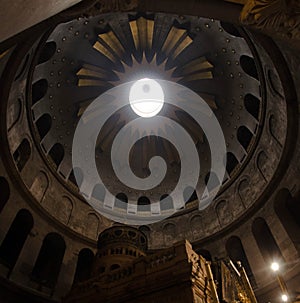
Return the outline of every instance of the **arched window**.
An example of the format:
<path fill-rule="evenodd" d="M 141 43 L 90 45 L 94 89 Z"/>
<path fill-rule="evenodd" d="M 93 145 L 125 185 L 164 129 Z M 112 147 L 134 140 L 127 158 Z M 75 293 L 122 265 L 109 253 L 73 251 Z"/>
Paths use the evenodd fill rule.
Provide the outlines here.
<path fill-rule="evenodd" d="M 147 197 L 143 196 L 139 198 L 138 201 L 138 209 L 144 211 L 150 211 L 150 201 Z"/>
<path fill-rule="evenodd" d="M 256 287 L 257 285 L 251 268 L 247 257 L 244 248 L 240 239 L 236 236 L 232 236 L 227 240 L 226 245 L 226 250 L 229 257 L 232 261 L 236 263 L 236 262 L 240 261 L 246 272 L 252 286 L 252 287 Z"/>
<path fill-rule="evenodd" d="M 255 62 L 253 58 L 245 55 L 242 55 L 240 58 L 240 62 L 241 66 L 245 73 L 246 73 L 252 77 L 258 80 L 259 79 L 258 74 L 258 73 Z"/>
<path fill-rule="evenodd" d="M 38 283 L 52 289 L 55 287 L 56 283 L 61 267 L 66 247 L 64 239 L 60 235 L 56 233 L 49 233 L 45 238 L 33 269 L 31 278 Z"/>
<path fill-rule="evenodd" d="M 89 249 L 85 248 L 80 251 L 80 252 L 78 256 L 78 260 L 75 274 L 74 279 L 74 284 L 80 282 L 82 282 L 88 280 L 91 276 L 92 267 L 94 259 L 94 255 L 92 251 Z"/>
<path fill-rule="evenodd" d="M 246 94 L 244 98 L 244 104 L 246 109 L 252 116 L 258 120 L 259 116 L 260 105 L 260 101 L 258 98 L 251 94 Z"/>
<path fill-rule="evenodd" d="M 50 149 L 49 154 L 52 159 L 56 165 L 58 167 L 62 161 L 64 157 L 64 150 L 63 146 L 59 143 L 56 143 L 56 144 L 52 146 L 51 151 Z"/>
<path fill-rule="evenodd" d="M 0 250 L 0 262 L 10 269 L 12 269 L 17 261 L 17 260 L 27 238 L 32 228 L 34 223 L 33 218 L 31 214 L 28 210 L 22 209 L 17 214 L 4 239 L 1 245 Z"/>
<path fill-rule="evenodd" d="M 143 225 L 139 227 L 139 229 L 146 237 L 147 238 L 149 239 L 151 230 L 150 229 L 148 226 Z"/>
<path fill-rule="evenodd" d="M 81 169 L 82 168 L 76 167 L 74 167 L 69 177 L 69 181 L 70 181 L 75 185 L 79 187 L 82 185 L 83 179 L 83 173 Z"/>
<path fill-rule="evenodd" d="M 252 232 L 259 248 L 262 255 L 265 260 L 266 263 L 269 264 L 274 260 L 283 260 L 283 257 L 279 248 L 272 234 L 272 233 L 267 224 L 263 218 L 256 218 L 253 223 L 252 226 Z"/>
<path fill-rule="evenodd" d="M 48 83 L 46 79 L 41 79 L 34 83 L 33 82 L 32 89 L 32 105 L 33 105 L 43 98 L 46 94 L 48 89 Z"/>
<path fill-rule="evenodd" d="M 234 169 L 239 163 L 237 159 L 233 153 L 229 152 L 227 154 L 226 169 L 228 174 L 231 175 L 231 174 Z"/>
<path fill-rule="evenodd" d="M 277 194 L 275 198 L 274 204 L 274 208 L 275 212 L 285 229 L 287 233 L 297 249 L 300 250 L 300 209 L 299 200 L 291 196 L 290 192 L 286 189 L 281 189 Z"/>
<path fill-rule="evenodd" d="M 165 194 L 161 196 L 160 200 L 161 202 L 160 201 L 161 206 L 161 210 L 165 210 L 172 209 L 174 208 L 173 201 L 172 197 L 167 194 Z"/>
<path fill-rule="evenodd" d="M 93 197 L 99 201 L 104 201 L 105 195 L 106 194 L 104 186 L 100 184 L 96 184 L 94 188 L 92 193 L 92 197 Z"/>
<path fill-rule="evenodd" d="M 46 113 L 47 114 L 43 114 L 36 122 L 36 126 L 38 130 L 40 137 L 41 141 L 44 138 L 51 128 L 52 122 L 51 116 L 50 115 Z"/>
<path fill-rule="evenodd" d="M 4 177 L 0 177 L 0 212 L 1 212 L 8 201 L 10 196 L 10 189 L 9 185 L 7 181 Z"/>
<path fill-rule="evenodd" d="M 116 196 L 115 203 L 115 207 L 121 208 L 123 209 L 127 209 L 127 205 L 124 204 L 125 203 L 127 204 L 128 202 L 128 198 L 126 194 L 122 193 L 118 193 Z"/>
<path fill-rule="evenodd" d="M 217 175 L 213 172 L 209 172 L 206 176 L 205 179 L 205 183 L 207 186 L 208 191 L 212 191 L 215 188 L 220 185 L 220 182 Z M 209 178 L 210 180 L 210 181 L 208 185 Z"/>
<path fill-rule="evenodd" d="M 15 161 L 17 167 L 20 172 L 22 171 L 30 157 L 31 153 L 31 149 L 29 141 L 27 139 L 23 139 L 21 143 L 15 152 L 14 151 L 13 157 Z"/>
<path fill-rule="evenodd" d="M 193 202 L 194 201 L 198 199 L 197 194 L 194 188 L 193 188 L 189 186 L 185 188 L 183 192 L 183 196 L 185 203 Z"/>
<path fill-rule="evenodd" d="M 239 142 L 243 147 L 246 151 L 250 143 L 253 136 L 253 135 L 248 128 L 244 126 L 240 126 L 238 129 L 237 134 L 237 138 Z"/>

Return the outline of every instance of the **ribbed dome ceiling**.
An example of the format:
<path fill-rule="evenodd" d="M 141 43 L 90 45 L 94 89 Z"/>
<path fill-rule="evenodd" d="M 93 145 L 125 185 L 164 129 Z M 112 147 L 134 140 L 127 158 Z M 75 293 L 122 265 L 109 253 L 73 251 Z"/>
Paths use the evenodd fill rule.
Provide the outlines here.
<path fill-rule="evenodd" d="M 33 123 L 36 130 L 36 139 L 40 144 L 46 160 L 62 181 L 66 183 L 72 191 L 76 190 L 71 155 L 73 134 L 78 121 L 86 108 L 97 97 L 109 89 L 123 83 L 144 78 L 162 79 L 177 82 L 189 88 L 201 96 L 213 110 L 224 132 L 227 150 L 227 171 L 223 184 L 223 189 L 236 177 L 243 168 L 257 141 L 264 110 L 263 94 L 258 63 L 253 46 L 244 31 L 236 29 L 233 25 L 203 18 L 161 14 L 118 13 L 104 15 L 87 19 L 78 19 L 58 26 L 40 47 L 40 51 L 32 77 L 32 101 L 30 105 Z M 135 174 L 145 178 L 149 173 L 148 162 L 155 155 L 160 155 L 167 161 L 168 171 L 162 183 L 151 191 L 137 192 L 127 187 L 118 180 L 114 174 L 110 159 L 110 149 L 115 136 L 123 126 L 137 117 L 129 105 L 115 113 L 107 122 L 99 134 L 96 153 L 99 172 L 111 193 L 120 197 L 131 200 L 141 197 L 147 202 L 170 193 L 176 184 L 180 173 L 180 161 L 177 151 L 171 143 L 157 136 L 149 136 L 137 141 L 131 153 L 130 163 Z M 191 136 L 198 150 L 201 163 L 200 183 L 207 181 L 210 169 L 210 149 L 201 127 L 185 112 L 178 108 L 166 105 L 159 114 L 170 118 L 181 124 Z M 172 132 L 168 125 L 160 125 L 162 132 Z"/>

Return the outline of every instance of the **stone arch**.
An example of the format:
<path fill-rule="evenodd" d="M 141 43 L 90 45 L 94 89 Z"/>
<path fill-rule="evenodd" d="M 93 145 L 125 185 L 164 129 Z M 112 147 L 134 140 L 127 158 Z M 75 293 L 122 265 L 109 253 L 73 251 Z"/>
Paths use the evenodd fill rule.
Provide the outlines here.
<path fill-rule="evenodd" d="M 69 222 L 73 209 L 73 201 L 69 198 L 65 196 L 63 196 L 62 199 L 57 201 L 56 205 L 57 215 L 57 219 L 61 221 L 63 223 L 67 225 Z"/>
<path fill-rule="evenodd" d="M 33 227 L 34 223 L 33 217 L 29 211 L 25 209 L 21 209 L 17 214 L 8 231 L 0 247 L 0 262 L 11 270 L 12 270 L 19 256 L 27 238 L 29 234 Z"/>
<path fill-rule="evenodd" d="M 232 211 L 227 201 L 226 200 L 222 200 L 216 204 L 216 211 L 219 221 L 220 225 L 223 226 L 229 224 L 232 220 L 233 218 Z"/>
<path fill-rule="evenodd" d="M 269 124 L 269 130 L 271 135 L 278 144 L 282 147 L 284 143 L 284 142 L 282 139 L 283 136 L 284 138 L 284 134 L 282 134 L 283 130 L 281 129 L 283 128 L 279 126 L 282 125 L 278 122 L 274 114 L 271 113 L 268 120 Z"/>
<path fill-rule="evenodd" d="M 36 177 L 35 178 L 30 188 L 30 190 L 35 199 L 39 202 L 41 202 L 43 199 L 49 187 L 49 180 L 48 176 L 44 171 L 40 171 Z"/>
<path fill-rule="evenodd" d="M 8 182 L 5 177 L 0 176 L 0 214 L 3 209 L 8 201 L 10 196 L 10 187 Z"/>
<path fill-rule="evenodd" d="M 160 204 L 161 210 L 166 210 L 173 209 L 174 207 L 173 201 L 172 197 L 167 194 L 163 194 L 160 198 Z"/>
<path fill-rule="evenodd" d="M 10 105 L 8 110 L 10 114 L 8 115 L 7 116 L 7 123 L 8 131 L 9 131 L 20 121 L 22 114 L 22 99 L 20 98 L 18 98 Z"/>
<path fill-rule="evenodd" d="M 62 236 L 56 233 L 49 233 L 44 239 L 36 261 L 31 275 L 31 279 L 36 282 L 41 286 L 44 286 L 51 289 L 54 289 L 60 272 L 65 252 L 66 246 L 65 242 Z"/>
<path fill-rule="evenodd" d="M 268 157 L 264 151 L 260 151 L 257 156 L 257 159 L 256 164 L 258 169 L 263 177 L 266 181 L 270 179 L 271 177 L 270 171 L 270 167 L 268 166 L 268 162 L 269 158 Z"/>
<path fill-rule="evenodd" d="M 264 219 L 260 217 L 258 217 L 253 221 L 252 226 L 252 232 L 261 253 L 266 263 L 269 264 L 273 261 L 278 260 L 284 260 L 280 249 L 268 225 Z"/>
<path fill-rule="evenodd" d="M 83 248 L 79 253 L 78 255 L 78 259 L 73 284 L 74 284 L 88 280 L 91 277 L 92 267 L 94 260 L 94 254 L 91 250 L 87 248 Z"/>
<path fill-rule="evenodd" d="M 144 234 L 147 238 L 149 241 L 151 230 L 148 226 L 144 225 L 143 225 L 139 227 L 139 229 L 143 234 L 144 232 Z"/>
<path fill-rule="evenodd" d="M 252 287 L 256 287 L 256 281 L 249 262 L 247 256 L 240 238 L 236 236 L 231 236 L 227 241 L 225 246 L 228 255 L 231 260 L 236 263 L 241 261 L 241 265 L 244 267 L 248 277 L 251 283 Z"/>
<path fill-rule="evenodd" d="M 124 193 L 118 193 L 115 197 L 114 206 L 119 208 L 126 209 L 127 209 L 128 199 L 127 195 Z"/>
<path fill-rule="evenodd" d="M 27 138 L 24 138 L 14 153 L 13 156 L 15 163 L 20 173 L 23 170 L 31 155 L 31 146 Z"/>
<path fill-rule="evenodd" d="M 237 188 L 238 194 L 239 196 L 243 204 L 243 205 L 248 206 L 250 205 L 252 200 L 251 199 L 251 194 L 250 185 L 248 179 L 249 178 L 245 178 L 241 180 L 238 186 L 238 190 Z"/>
<path fill-rule="evenodd" d="M 300 251 L 300 211 L 299 200 L 292 196 L 289 190 L 284 188 L 277 192 L 274 202 L 274 210 L 277 216 L 297 250 Z"/>
<path fill-rule="evenodd" d="M 194 239 L 198 238 L 199 236 L 203 235 L 203 221 L 201 216 L 199 215 L 194 215 L 190 220 L 190 224 L 192 231 L 192 232 Z"/>
<path fill-rule="evenodd" d="M 105 197 L 106 193 L 105 187 L 101 184 L 96 184 L 94 188 L 93 189 L 92 193 L 92 197 L 99 201 L 104 202 Z"/>

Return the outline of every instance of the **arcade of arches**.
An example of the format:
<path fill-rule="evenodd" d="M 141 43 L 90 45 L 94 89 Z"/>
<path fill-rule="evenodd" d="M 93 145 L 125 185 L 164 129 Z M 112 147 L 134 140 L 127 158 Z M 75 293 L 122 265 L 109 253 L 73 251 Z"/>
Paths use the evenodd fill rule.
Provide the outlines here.
<path fill-rule="evenodd" d="M 183 1 L 113 0 L 51 1 L 15 1 L 0 4 L 0 11 L 5 23 L 0 32 L 0 303 L 25 302 L 215 302 L 280 302 L 284 290 L 290 303 L 300 301 L 300 141 L 299 137 L 300 73 L 300 6 L 297 0 L 189 0 Z M 160 114 L 180 124 L 195 142 L 202 170 L 196 188 L 187 186 L 179 197 L 187 202 L 176 213 L 159 222 L 136 226 L 125 226 L 98 213 L 80 196 L 79 187 L 86 186 L 83 171 L 78 167 L 72 167 L 72 141 L 77 123 L 91 102 L 106 91 L 139 77 L 148 76 L 178 83 L 198 94 L 209 106 L 217 118 L 223 131 L 227 151 L 224 180 L 219 180 L 216 172 L 210 171 L 210 147 L 201 128 L 191 116 L 178 107 L 165 105 Z M 181 170 L 179 154 L 173 144 L 159 136 L 151 135 L 138 140 L 130 152 L 129 161 L 133 172 L 140 178 L 150 176 L 149 161 L 155 154 L 164 158 L 167 170 L 164 180 L 152 190 L 133 190 L 117 179 L 109 158 L 114 138 L 124 125 L 137 118 L 126 105 L 107 120 L 98 136 L 95 153 L 97 168 L 105 186 L 97 184 L 88 191 L 92 201 L 103 203 L 110 191 L 114 198 L 108 203 L 121 215 L 130 211 L 152 215 L 154 202 L 159 204 L 159 212 L 163 214 L 175 208 L 176 200 L 171 194 L 179 179 Z M 241 294 L 234 299 L 224 296 L 226 283 L 220 282 L 220 272 L 226 268 L 229 276 L 248 277 L 251 291 L 247 300 Z M 204 287 L 193 280 L 189 287 L 205 295 L 192 298 L 182 279 L 186 278 L 184 271 L 191 267 L 193 275 L 203 274 Z M 202 211 L 197 208 L 205 185 L 210 193 L 220 187 L 213 202 Z M 158 290 L 155 270 L 164 274 L 169 283 L 169 297 Z M 142 269 L 143 274 L 139 283 L 150 281 L 152 286 L 135 287 L 130 284 Z M 279 263 L 280 271 L 275 274 L 269 267 L 275 261 Z M 162 134 L 172 130 L 168 124 L 158 126 Z M 195 263 L 201 270 L 193 272 Z M 231 272 L 228 268 L 226 262 L 235 269 Z M 139 135 L 139 128 L 131 132 Z M 161 299 L 155 297 L 155 290 Z"/>

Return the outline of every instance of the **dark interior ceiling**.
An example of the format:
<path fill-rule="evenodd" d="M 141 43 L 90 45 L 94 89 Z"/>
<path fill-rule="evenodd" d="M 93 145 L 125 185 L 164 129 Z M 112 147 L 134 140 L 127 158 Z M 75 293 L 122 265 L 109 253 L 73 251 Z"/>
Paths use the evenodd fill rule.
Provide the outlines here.
<path fill-rule="evenodd" d="M 35 138 L 39 142 L 52 169 L 56 170 L 63 182 L 75 182 L 71 160 L 72 138 L 78 121 L 83 112 L 94 99 L 109 89 L 123 83 L 147 77 L 177 82 L 193 90 L 203 98 L 215 113 L 220 123 L 225 136 L 227 151 L 227 173 L 223 185 L 233 181 L 245 164 L 259 137 L 259 125 L 263 122 L 264 106 L 263 89 L 260 62 L 254 47 L 245 31 L 230 24 L 211 19 L 163 14 L 148 14 L 124 13 L 122 14 L 106 14 L 100 17 L 72 21 L 56 27 L 40 46 L 32 77 L 31 106 L 32 119 L 37 131 Z M 149 137 L 139 140 L 135 146 L 130 160 L 134 171 L 137 175 L 145 177 L 149 174 L 148 163 L 152 155 L 157 153 L 166 159 L 171 172 L 155 190 L 152 199 L 158 199 L 173 189 L 180 172 L 180 160 L 173 146 L 165 140 L 158 137 Z M 114 173 L 109 160 L 111 145 L 119 129 L 136 117 L 130 108 L 125 107 L 109 119 L 98 137 L 97 153 L 99 173 L 103 175 L 107 183 L 113 183 L 113 194 L 123 193 L 130 199 L 134 199 L 130 188 L 124 187 L 115 177 L 109 179 Z M 210 171 L 210 150 L 202 130 L 188 114 L 177 108 L 166 105 L 161 114 L 178 122 L 189 132 L 195 143 L 199 152 L 202 170 L 199 183 L 204 183 Z M 172 131 L 167 125 L 160 125 L 161 132 Z M 144 196 L 150 196 L 150 192 L 144 192 Z M 137 130 L 132 130 L 133 137 Z"/>

